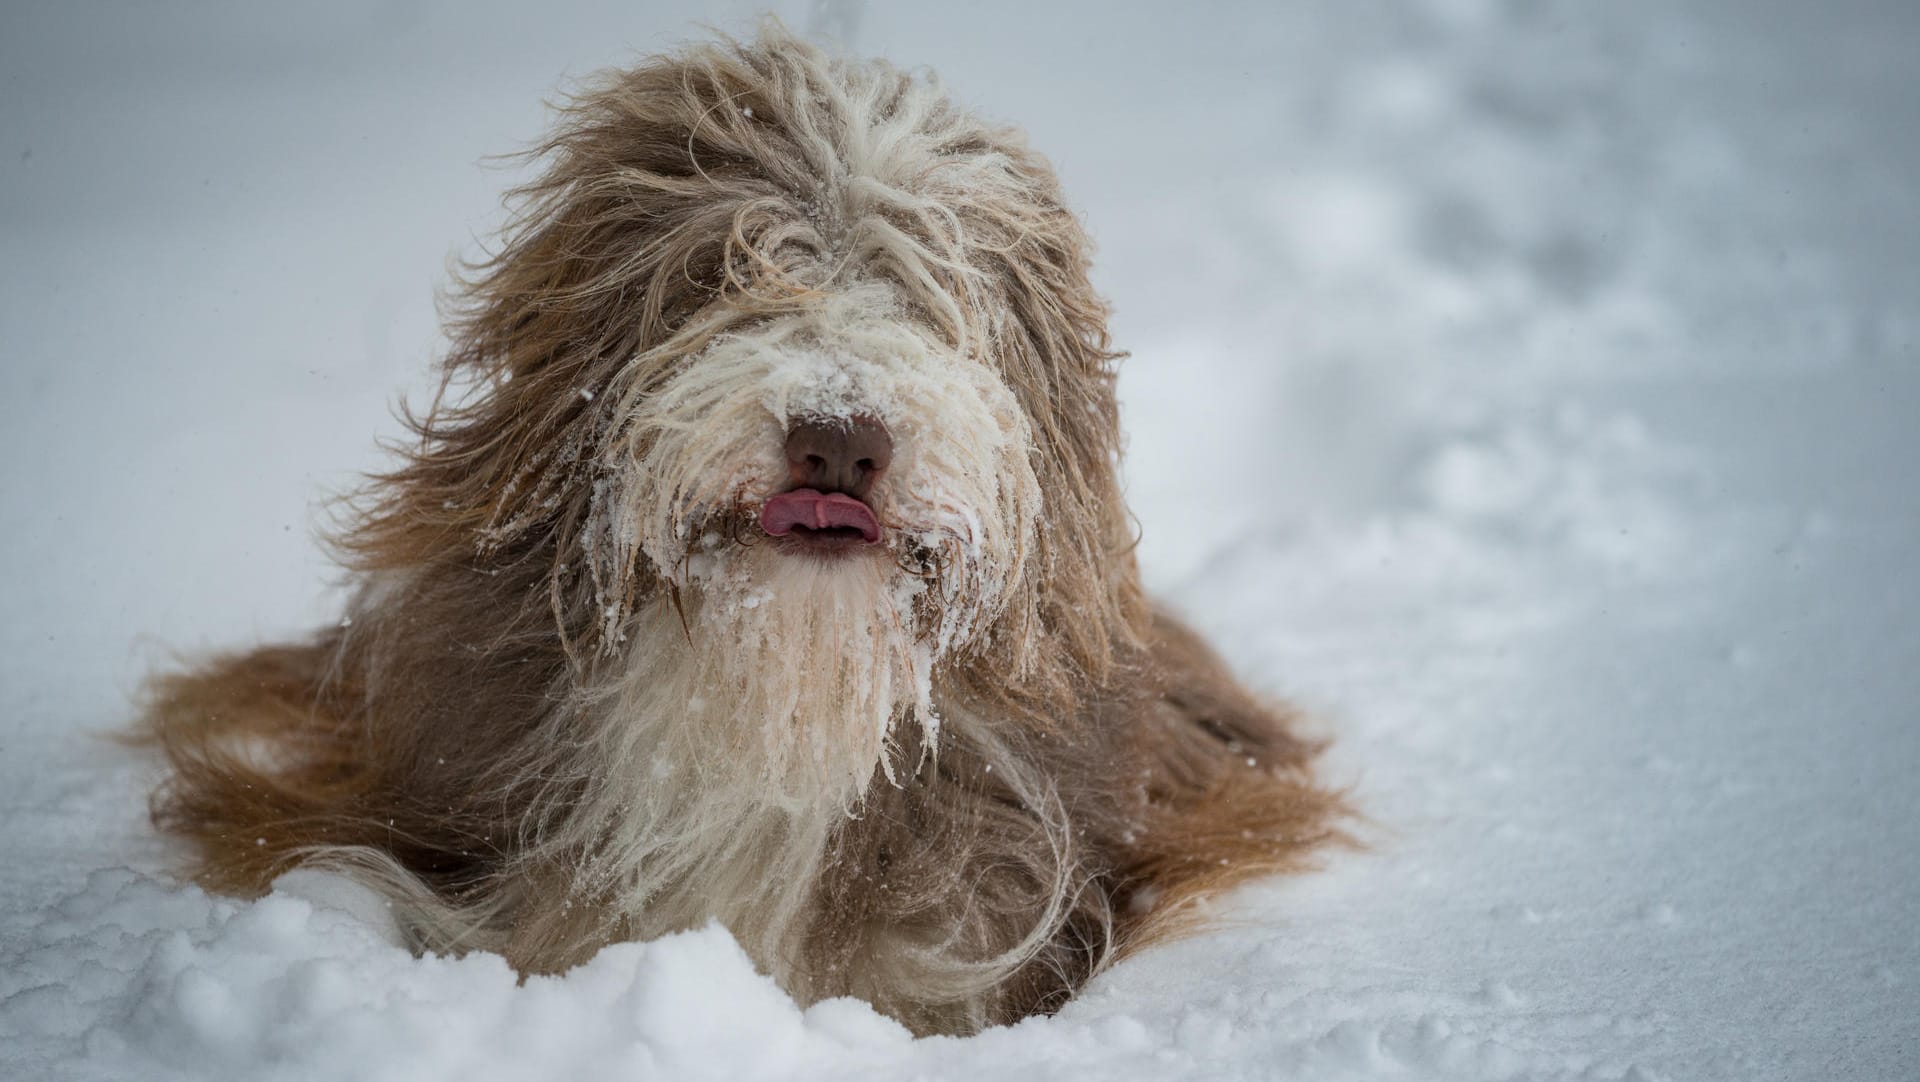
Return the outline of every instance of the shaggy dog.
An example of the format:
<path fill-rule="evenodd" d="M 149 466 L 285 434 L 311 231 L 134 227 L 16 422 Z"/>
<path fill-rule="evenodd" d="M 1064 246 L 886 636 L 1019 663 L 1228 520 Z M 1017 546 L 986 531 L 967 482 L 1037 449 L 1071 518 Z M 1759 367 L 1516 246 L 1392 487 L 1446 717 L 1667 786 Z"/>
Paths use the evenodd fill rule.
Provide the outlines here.
<path fill-rule="evenodd" d="M 609 77 L 565 108 L 496 256 L 470 269 L 456 300 L 442 389 L 396 469 L 374 479 L 338 542 L 358 587 L 339 626 L 155 681 L 144 729 L 171 761 L 156 821 L 193 844 L 203 885 L 254 896 L 296 865 L 341 871 L 384 894 L 418 950 L 501 952 L 522 974 L 565 971 L 606 945 L 718 921 L 800 1002 L 854 994 L 921 1032 L 965 1032 L 1052 1009 L 1112 959 L 1178 927 L 1198 896 L 1248 877 L 1294 868 L 1335 832 L 1340 802 L 1307 775 L 1314 748 L 1289 732 L 1290 715 L 1252 697 L 1193 634 L 1142 598 L 1117 472 L 1121 445 L 1105 307 L 1087 282 L 1088 241 L 1045 162 L 1016 134 L 962 112 L 923 77 L 829 57 L 774 26 L 752 43 L 700 46 Z"/>

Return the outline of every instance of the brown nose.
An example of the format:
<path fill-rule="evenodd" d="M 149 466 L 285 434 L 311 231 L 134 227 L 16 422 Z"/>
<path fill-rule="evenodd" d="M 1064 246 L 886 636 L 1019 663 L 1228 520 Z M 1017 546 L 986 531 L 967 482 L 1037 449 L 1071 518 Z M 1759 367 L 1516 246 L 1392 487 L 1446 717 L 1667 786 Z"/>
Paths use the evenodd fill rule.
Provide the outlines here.
<path fill-rule="evenodd" d="M 790 477 L 797 487 L 814 489 L 826 493 L 838 492 L 864 500 L 877 479 L 890 465 L 893 446 L 889 433 L 879 420 L 865 416 L 849 418 L 824 418 L 798 421 L 789 431 L 785 447 Z"/>

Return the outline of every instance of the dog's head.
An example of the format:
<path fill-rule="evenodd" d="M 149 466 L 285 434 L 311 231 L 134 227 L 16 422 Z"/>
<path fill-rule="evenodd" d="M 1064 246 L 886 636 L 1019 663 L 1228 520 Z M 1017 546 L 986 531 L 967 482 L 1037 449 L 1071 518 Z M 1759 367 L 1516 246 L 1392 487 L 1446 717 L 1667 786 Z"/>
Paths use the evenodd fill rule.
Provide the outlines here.
<path fill-rule="evenodd" d="M 546 576 L 549 611 L 575 658 L 618 656 L 657 607 L 670 604 L 688 642 L 733 654 L 811 654 L 808 636 L 876 638 L 906 658 L 919 694 L 894 693 L 896 705 L 922 704 L 933 667 L 973 672 L 981 694 L 1014 698 L 1078 693 L 1116 667 L 1143 620 L 1117 472 L 1119 437 L 1105 308 L 1086 280 L 1088 242 L 1048 167 L 1014 131 L 987 125 L 951 104 L 933 83 L 878 64 L 834 60 L 774 26 L 753 42 L 702 46 L 607 77 L 567 106 L 498 253 L 473 269 L 455 311 L 447 393 L 416 425 L 422 441 L 405 466 L 381 480 L 377 504 L 348 541 L 364 566 L 398 568 L 454 560 Z M 784 626 L 765 612 L 806 613 Z"/>

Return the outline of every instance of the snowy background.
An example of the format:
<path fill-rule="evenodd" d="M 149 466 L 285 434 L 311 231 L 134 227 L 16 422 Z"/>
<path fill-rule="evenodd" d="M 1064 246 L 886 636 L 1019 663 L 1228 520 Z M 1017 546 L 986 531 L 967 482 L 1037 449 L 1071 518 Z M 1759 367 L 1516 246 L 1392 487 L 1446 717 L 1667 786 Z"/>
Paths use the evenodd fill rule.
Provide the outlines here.
<path fill-rule="evenodd" d="M 312 535 L 321 500 L 377 464 L 394 397 L 427 389 L 445 262 L 491 232 L 513 170 L 479 163 L 534 139 L 565 80 L 752 17 L 748 4 L 104 4 L 10 3 L 0 13 L 0 875 L 0 1078 L 1103 1078 L 1913 1079 L 1920 1076 L 1920 38 L 1911 3 L 1267 2 L 1194 8 L 989 3 L 776 5 L 790 23 L 941 74 L 962 100 L 1031 131 L 1101 244 L 1096 280 L 1117 306 L 1134 501 L 1150 583 L 1211 634 L 1255 685 L 1305 702 L 1336 741 L 1327 763 L 1375 820 L 1373 850 L 1235 896 L 1214 933 L 1119 966 L 1059 1015 L 968 1039 L 918 1041 L 850 1000 L 797 1011 L 714 929 L 611 950 L 568 977 L 516 985 L 498 959 L 415 960 L 296 895 L 240 905 L 176 885 L 143 816 L 152 767 L 99 737 L 126 722 L 140 677 L 176 652 L 235 646 L 327 621 L 339 595 Z"/>

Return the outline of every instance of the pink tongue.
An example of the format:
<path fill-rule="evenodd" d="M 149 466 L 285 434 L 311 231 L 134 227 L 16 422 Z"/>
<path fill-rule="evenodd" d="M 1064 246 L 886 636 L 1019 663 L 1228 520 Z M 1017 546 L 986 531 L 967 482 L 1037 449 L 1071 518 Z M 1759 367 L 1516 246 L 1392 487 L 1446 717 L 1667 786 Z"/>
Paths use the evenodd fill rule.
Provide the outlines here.
<path fill-rule="evenodd" d="M 761 527 L 772 536 L 785 536 L 797 527 L 821 530 L 836 527 L 857 528 L 866 543 L 877 543 L 881 536 L 880 526 L 872 511 L 865 503 L 841 493 L 824 494 L 814 489 L 797 489 L 776 496 L 767 501 L 760 513 Z"/>

